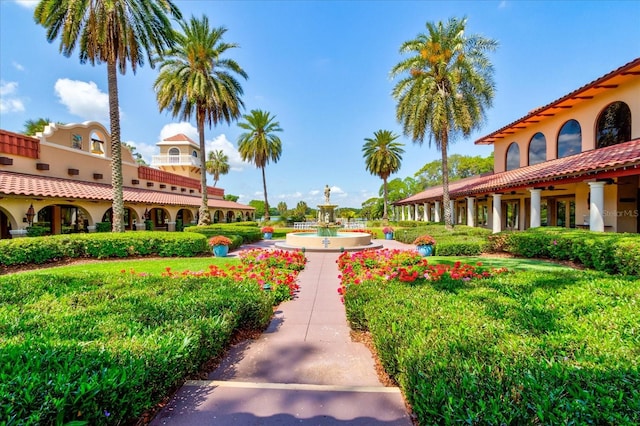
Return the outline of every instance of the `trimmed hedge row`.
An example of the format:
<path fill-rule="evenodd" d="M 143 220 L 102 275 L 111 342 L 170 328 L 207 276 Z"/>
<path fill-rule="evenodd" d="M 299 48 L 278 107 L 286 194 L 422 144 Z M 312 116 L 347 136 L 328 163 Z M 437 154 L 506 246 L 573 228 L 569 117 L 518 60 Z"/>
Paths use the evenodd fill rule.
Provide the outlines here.
<path fill-rule="evenodd" d="M 230 238 L 232 242 L 230 249 L 238 248 L 241 245 L 256 242 L 261 240 L 263 236 L 262 232 L 255 222 L 240 222 L 242 223 L 224 224 L 215 224 L 204 226 L 196 226 L 185 228 L 184 233 L 191 233 L 202 234 L 208 239 L 214 236 L 220 235 Z"/>
<path fill-rule="evenodd" d="M 491 231 L 483 228 L 470 227 L 461 225 L 457 226 L 451 231 L 446 230 L 443 225 L 424 225 L 406 229 L 400 229 L 394 233 L 394 239 L 407 244 L 411 244 L 418 236 L 428 234 L 435 238 L 436 242 L 434 249 L 434 255 L 445 256 L 475 256 L 480 254 L 486 250 L 487 244 L 487 236 L 491 234 Z"/>
<path fill-rule="evenodd" d="M 99 259 L 117 257 L 146 256 L 153 255 L 167 257 L 175 256 L 186 257 L 191 257 L 209 252 L 206 238 L 196 234 L 141 231 L 139 232 L 114 233 L 68 234 L 28 238 L 0 240 L 0 266 L 8 266 L 26 264 L 40 264 L 68 258 L 76 258 L 87 257 Z"/>
<path fill-rule="evenodd" d="M 263 329 L 272 315 L 275 294 L 262 291 L 257 283 L 229 278 L 175 276 L 171 278 L 141 274 L 82 274 L 49 276 L 25 273 L 0 277 L 0 378 L 0 417 L 10 424 L 89 424 L 93 425 L 128 424 L 157 403 L 187 375 L 197 371 L 204 362 L 221 354 L 236 329 Z"/>
<path fill-rule="evenodd" d="M 640 322 L 640 281 L 630 277 L 614 277 L 601 272 L 568 270 L 557 272 L 518 272 L 460 284 L 453 289 L 430 283 L 418 285 L 391 279 L 382 285 L 379 280 L 365 280 L 362 284 L 347 286 L 345 304 L 352 328 L 370 331 L 378 354 L 386 371 L 398 381 L 420 424 L 483 424 L 490 425 L 575 424 L 640 425 L 640 374 L 637 361 L 640 348 L 637 326 Z"/>
<path fill-rule="evenodd" d="M 564 228 L 551 228 L 541 227 L 518 232 L 502 232 L 489 237 L 489 246 L 492 251 L 505 251 L 520 256 L 531 258 L 547 258 L 559 260 L 568 260 L 582 263 L 585 267 L 607 272 L 611 274 L 640 275 L 640 235 L 634 234 L 600 233 L 581 230 L 572 230 Z"/>

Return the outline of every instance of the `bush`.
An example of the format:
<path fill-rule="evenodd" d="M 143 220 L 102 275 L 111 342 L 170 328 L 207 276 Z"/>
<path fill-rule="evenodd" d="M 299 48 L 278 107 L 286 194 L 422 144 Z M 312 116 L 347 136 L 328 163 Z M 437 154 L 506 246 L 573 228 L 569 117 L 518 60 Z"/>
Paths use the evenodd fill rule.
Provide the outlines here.
<path fill-rule="evenodd" d="M 40 264 L 68 258 L 87 257 L 102 259 L 100 258 L 156 255 L 166 257 L 176 256 L 191 257 L 208 252 L 207 240 L 202 235 L 183 233 L 151 232 L 129 232 L 122 233 L 69 234 L 5 240 L 0 240 L 0 266 L 7 266 L 33 263 Z"/>
<path fill-rule="evenodd" d="M 112 223 L 110 222 L 97 222 L 95 226 L 96 226 L 96 232 L 102 233 L 107 232 L 111 232 L 112 228 Z"/>
<path fill-rule="evenodd" d="M 245 223 L 222 224 L 218 224 L 203 226 L 194 226 L 185 229 L 185 233 L 196 233 L 204 235 L 208 239 L 214 236 L 225 236 L 233 240 L 233 243 L 229 246 L 231 250 L 236 248 L 243 244 L 253 243 L 261 240 L 263 235 L 257 224 L 251 225 L 256 222 L 243 222 Z"/>

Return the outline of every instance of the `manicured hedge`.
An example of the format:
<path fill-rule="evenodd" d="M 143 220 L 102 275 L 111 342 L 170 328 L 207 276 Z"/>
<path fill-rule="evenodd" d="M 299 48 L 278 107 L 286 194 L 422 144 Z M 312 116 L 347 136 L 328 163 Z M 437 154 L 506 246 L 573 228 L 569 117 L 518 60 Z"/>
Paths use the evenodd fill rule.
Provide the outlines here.
<path fill-rule="evenodd" d="M 420 424 L 481 424 L 492 425 L 575 424 L 640 425 L 640 372 L 638 368 L 640 309 L 640 281 L 631 277 L 614 277 L 600 272 L 568 270 L 561 272 L 520 272 L 446 286 L 436 283 L 406 283 L 396 279 L 387 281 L 367 280 L 358 285 L 349 285 L 344 295 L 348 317 L 353 328 L 370 330 L 378 354 L 385 368 L 399 383 Z"/>
<path fill-rule="evenodd" d="M 227 345 L 234 330 L 241 328 L 263 329 L 271 318 L 274 294 L 262 291 L 258 283 L 227 278 L 173 276 L 173 278 L 127 273 L 115 276 L 100 274 L 57 275 L 53 278 L 42 274 L 14 274 L 0 277 L 0 418 L 12 424 L 66 424 L 73 421 L 81 421 L 91 425 L 130 424 L 145 410 L 151 408 L 188 374 L 197 371 L 203 362 L 220 354 Z"/>
<path fill-rule="evenodd" d="M 184 233 L 195 233 L 204 235 L 208 239 L 214 236 L 221 235 L 232 239 L 232 244 L 230 245 L 230 249 L 234 249 L 242 245 L 262 240 L 263 235 L 260 229 L 255 222 L 239 222 L 241 223 L 225 224 L 216 224 L 204 226 L 196 226 L 185 228 Z"/>
<path fill-rule="evenodd" d="M 564 228 L 551 228 L 541 227 L 519 232 L 503 232 L 490 237 L 490 248 L 495 251 L 502 250 L 520 256 L 532 258 L 547 258 L 561 260 L 569 260 L 581 263 L 586 267 L 614 274 L 619 273 L 627 275 L 640 275 L 640 235 L 636 234 L 601 233 L 582 230 L 572 230 Z"/>
<path fill-rule="evenodd" d="M 457 226 L 451 231 L 446 230 L 444 226 L 435 224 L 427 225 L 422 225 L 406 229 L 400 229 L 394 232 L 394 239 L 407 244 L 411 244 L 418 236 L 428 234 L 435 238 L 436 242 L 434 254 L 442 256 L 473 256 L 478 255 L 486 250 L 487 242 L 486 237 L 491 234 L 491 230 L 460 225 Z"/>
<path fill-rule="evenodd" d="M 190 257 L 208 252 L 207 239 L 200 235 L 185 233 L 153 232 L 106 233 L 70 234 L 4 240 L 0 240 L 0 266 L 7 266 L 25 264 L 40 264 L 68 258 L 90 257 L 99 259 L 104 258 L 154 255 L 168 257 L 175 256 Z"/>

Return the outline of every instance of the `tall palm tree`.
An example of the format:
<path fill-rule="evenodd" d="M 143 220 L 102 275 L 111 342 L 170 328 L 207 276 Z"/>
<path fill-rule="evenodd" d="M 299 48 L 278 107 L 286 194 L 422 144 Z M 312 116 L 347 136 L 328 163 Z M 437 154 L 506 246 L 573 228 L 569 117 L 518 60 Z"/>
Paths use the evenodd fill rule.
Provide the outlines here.
<path fill-rule="evenodd" d="M 362 149 L 364 156 L 367 171 L 379 177 L 383 180 L 383 220 L 388 220 L 387 206 L 388 202 L 388 195 L 387 180 L 390 175 L 399 171 L 404 151 L 402 148 L 403 144 L 395 141 L 399 136 L 394 134 L 388 130 L 379 130 L 374 133 L 374 138 L 365 138 L 365 143 Z"/>
<path fill-rule="evenodd" d="M 429 147 L 433 141 L 442 154 L 442 167 L 443 201 L 445 212 L 445 224 L 448 229 L 452 228 L 452 214 L 449 201 L 449 189 L 447 155 L 448 144 L 459 135 L 469 136 L 472 130 L 478 128 L 485 114 L 485 109 L 491 106 L 494 94 L 493 67 L 487 56 L 487 52 L 496 50 L 497 45 L 496 41 L 477 35 L 467 35 L 465 32 L 467 20 L 452 18 L 445 24 L 426 22 L 427 32 L 418 34 L 417 38 L 405 42 L 401 45 L 400 53 L 412 55 L 394 66 L 391 72 L 392 77 L 402 76 L 392 91 L 393 97 L 397 100 L 396 115 L 403 128 L 404 134 L 411 137 L 414 143 L 422 144 L 426 133 L 429 132 Z"/>
<path fill-rule="evenodd" d="M 214 182 L 213 186 L 215 187 L 221 175 L 225 175 L 229 172 L 230 166 L 229 168 L 228 156 L 221 150 L 216 150 L 208 152 L 208 159 L 206 163 L 206 172 L 214 176 Z"/>
<path fill-rule="evenodd" d="M 261 169 L 262 173 L 265 208 L 264 220 L 269 220 L 270 217 L 265 172 L 265 166 L 271 161 L 277 164 L 282 152 L 282 145 L 279 137 L 274 133 L 282 131 L 280 125 L 270 113 L 262 110 L 251 110 L 250 114 L 243 115 L 245 122 L 239 122 L 238 126 L 247 131 L 238 137 L 238 148 L 243 161 L 247 161 L 251 162 Z"/>
<path fill-rule="evenodd" d="M 117 71 L 124 74 L 129 63 L 134 74 L 138 66 L 143 66 L 146 55 L 151 67 L 155 65 L 151 55 L 162 51 L 173 44 L 173 31 L 167 13 L 179 19 L 182 15 L 171 0 L 43 0 L 38 3 L 34 13 L 35 21 L 45 27 L 47 40 L 52 43 L 59 35 L 61 39 L 60 50 L 67 57 L 71 56 L 75 48 L 79 44 L 80 63 L 106 63 L 107 68 L 112 166 L 113 210 L 113 220 L 112 231 L 117 232 L 124 232 L 124 211 L 120 124 L 117 78 Z"/>
<path fill-rule="evenodd" d="M 240 97 L 244 92 L 235 74 L 247 79 L 247 74 L 234 60 L 221 57 L 230 49 L 238 47 L 236 43 L 225 43 L 222 38 L 228 29 L 224 27 L 211 28 L 207 17 L 203 15 L 200 19 L 193 17 L 187 22 L 180 23 L 182 33 L 176 33 L 176 44 L 174 48 L 164 52 L 166 58 L 162 63 L 154 86 L 160 111 L 169 110 L 173 116 L 187 121 L 195 115 L 199 135 L 201 182 L 201 202 L 198 225 L 206 225 L 212 222 L 209 210 L 206 180 L 205 124 L 214 126 L 221 122 L 230 122 L 239 118 L 244 104 Z"/>

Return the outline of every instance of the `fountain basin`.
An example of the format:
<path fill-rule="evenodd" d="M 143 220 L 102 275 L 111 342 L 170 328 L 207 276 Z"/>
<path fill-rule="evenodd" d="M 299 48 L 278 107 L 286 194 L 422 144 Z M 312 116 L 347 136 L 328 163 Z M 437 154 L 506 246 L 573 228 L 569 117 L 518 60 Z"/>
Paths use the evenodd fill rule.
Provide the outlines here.
<path fill-rule="evenodd" d="M 296 232 L 292 233 L 288 233 L 286 237 L 286 243 L 276 243 L 276 247 L 292 250 L 305 248 L 304 249 L 310 251 L 353 251 L 374 248 L 381 248 L 382 244 L 376 244 L 372 243 L 370 234 L 362 232 L 339 232 L 334 236 L 318 236 L 316 232 Z"/>

